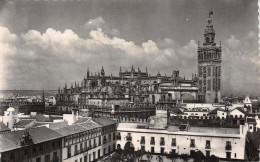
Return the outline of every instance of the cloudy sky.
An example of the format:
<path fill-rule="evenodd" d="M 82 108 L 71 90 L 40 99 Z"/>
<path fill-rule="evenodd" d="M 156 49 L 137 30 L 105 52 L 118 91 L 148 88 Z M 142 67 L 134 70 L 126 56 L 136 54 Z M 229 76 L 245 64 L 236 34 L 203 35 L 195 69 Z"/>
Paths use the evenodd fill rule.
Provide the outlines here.
<path fill-rule="evenodd" d="M 175 68 L 180 69 L 181 75 L 190 78 L 192 73 L 196 72 L 196 61 L 197 41 L 203 42 L 203 34 L 209 10 L 213 10 L 213 22 L 216 32 L 216 42 L 222 41 L 223 53 L 223 66 L 222 92 L 230 94 L 242 93 L 259 94 L 260 90 L 258 48 L 258 39 L 257 0 L 166 0 L 55 0 L 40 0 L 36 1 L 24 0 L 13 0 L 12 2 L 0 1 L 0 84 L 0 89 L 55 89 L 59 86 L 76 81 L 80 81 L 86 74 L 88 66 L 93 73 L 100 71 L 103 64 L 106 74 L 118 75 L 119 67 L 123 69 L 129 68 L 133 65 L 144 70 L 148 66 L 148 71 L 153 75 L 159 71 L 163 74 L 170 75 Z"/>

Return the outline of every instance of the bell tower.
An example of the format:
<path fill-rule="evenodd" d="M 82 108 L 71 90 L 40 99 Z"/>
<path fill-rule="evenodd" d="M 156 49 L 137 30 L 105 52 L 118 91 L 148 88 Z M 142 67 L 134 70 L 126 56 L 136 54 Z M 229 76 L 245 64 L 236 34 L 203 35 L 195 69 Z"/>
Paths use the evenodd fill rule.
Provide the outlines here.
<path fill-rule="evenodd" d="M 221 56 L 222 55 L 221 44 L 218 47 L 215 42 L 215 30 L 212 23 L 212 19 L 211 16 L 213 13 L 211 10 L 209 13 L 209 17 L 207 20 L 207 24 L 204 33 L 204 41 L 201 47 L 198 43 L 198 49 L 197 53 L 198 57 L 198 86 L 199 90 L 198 94 L 198 98 L 200 102 L 212 103 L 216 103 L 220 102 L 221 96 L 220 92 L 221 86 L 221 61 L 222 63 Z"/>

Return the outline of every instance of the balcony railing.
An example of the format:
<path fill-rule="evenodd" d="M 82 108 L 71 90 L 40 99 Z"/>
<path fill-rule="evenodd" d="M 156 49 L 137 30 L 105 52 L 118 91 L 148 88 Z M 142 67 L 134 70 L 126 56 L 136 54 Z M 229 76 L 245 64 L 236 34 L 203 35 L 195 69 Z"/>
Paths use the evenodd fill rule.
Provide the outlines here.
<path fill-rule="evenodd" d="M 80 148 L 80 153 L 83 153 L 84 151 L 84 149 L 82 148 Z"/>
<path fill-rule="evenodd" d="M 79 150 L 75 150 L 74 155 L 76 155 L 80 154 L 80 151 Z"/>
<path fill-rule="evenodd" d="M 119 135 L 116 136 L 117 140 L 121 140 L 121 136 Z"/>
<path fill-rule="evenodd" d="M 166 145 L 165 144 L 165 141 L 161 141 L 160 144 L 162 146 Z"/>
<path fill-rule="evenodd" d="M 190 146 L 191 147 L 195 147 L 195 143 L 191 143 Z"/>
<path fill-rule="evenodd" d="M 211 149 L 211 146 L 210 145 L 206 145 L 205 148 L 206 149 Z"/>
<path fill-rule="evenodd" d="M 232 146 L 230 145 L 226 145 L 225 148 L 225 150 L 232 150 Z"/>
<path fill-rule="evenodd" d="M 141 144 L 145 144 L 145 140 L 141 140 L 140 143 Z"/>
<path fill-rule="evenodd" d="M 155 145 L 155 141 L 153 140 L 151 140 L 150 143 L 151 145 Z"/>
<path fill-rule="evenodd" d="M 176 146 L 176 142 L 175 144 L 174 142 L 170 145 L 175 146 Z"/>
<path fill-rule="evenodd" d="M 132 141 L 132 136 L 126 136 L 126 140 L 128 141 Z"/>

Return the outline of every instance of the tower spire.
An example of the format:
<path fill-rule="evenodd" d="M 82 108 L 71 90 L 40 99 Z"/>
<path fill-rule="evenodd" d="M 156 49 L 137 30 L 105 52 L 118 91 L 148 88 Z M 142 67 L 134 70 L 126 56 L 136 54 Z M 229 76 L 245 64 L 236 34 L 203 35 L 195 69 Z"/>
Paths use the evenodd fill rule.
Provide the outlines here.
<path fill-rule="evenodd" d="M 89 77 L 89 68 L 88 66 L 87 73 L 87 77 Z"/>

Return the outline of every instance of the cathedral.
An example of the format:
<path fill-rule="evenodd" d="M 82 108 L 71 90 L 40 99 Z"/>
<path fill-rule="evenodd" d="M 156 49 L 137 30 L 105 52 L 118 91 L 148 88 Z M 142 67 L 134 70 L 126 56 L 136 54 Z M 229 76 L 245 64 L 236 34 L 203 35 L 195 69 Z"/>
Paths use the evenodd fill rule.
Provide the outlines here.
<path fill-rule="evenodd" d="M 87 75 L 82 79 L 81 83 L 76 82 L 69 87 L 68 88 L 66 83 L 63 88 L 58 88 L 57 100 L 57 104 L 60 110 L 65 112 L 69 111 L 69 107 L 73 105 L 81 109 L 90 109 L 90 107 L 109 108 L 118 109 L 116 108 L 131 107 L 135 107 L 156 105 L 169 106 L 173 107 L 180 103 L 198 103 L 196 102 L 216 103 L 220 102 L 221 95 L 220 94 L 221 70 L 221 43 L 218 47 L 215 42 L 215 29 L 214 29 L 211 16 L 214 12 L 210 12 L 206 27 L 204 33 L 204 41 L 202 45 L 198 45 L 197 55 L 198 74 L 193 74 L 189 79 L 185 79 L 185 77 L 181 77 L 179 70 L 173 70 L 172 75 L 161 75 L 159 71 L 158 71 L 157 75 L 152 75 L 148 73 L 148 69 L 142 70 L 139 68 L 134 68 L 133 65 L 130 69 L 123 71 L 120 66 L 118 76 L 108 75 L 105 72 L 105 68 L 102 66 L 100 71 L 94 74 L 90 72 L 89 67 L 87 70 Z"/>

